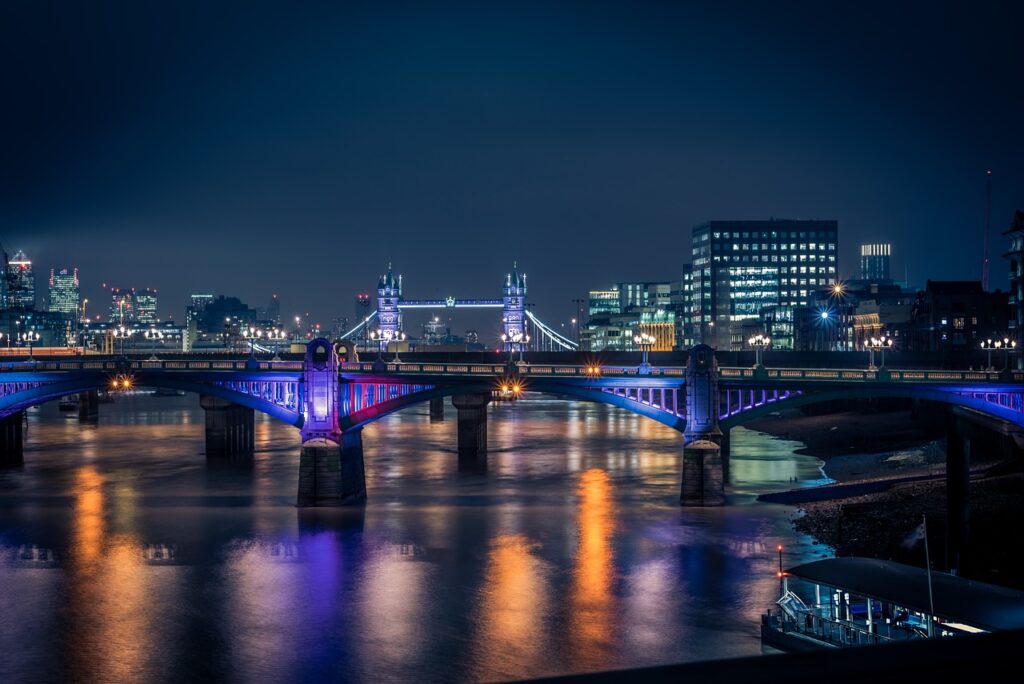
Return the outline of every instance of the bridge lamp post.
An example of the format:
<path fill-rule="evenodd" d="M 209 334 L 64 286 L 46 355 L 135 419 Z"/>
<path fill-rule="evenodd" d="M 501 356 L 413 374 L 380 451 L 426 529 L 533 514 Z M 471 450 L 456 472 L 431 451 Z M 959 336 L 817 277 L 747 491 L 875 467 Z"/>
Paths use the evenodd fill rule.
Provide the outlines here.
<path fill-rule="evenodd" d="M 885 368 L 885 363 L 884 354 L 886 349 L 891 347 L 893 343 L 892 339 L 885 336 L 878 338 L 872 337 L 867 344 L 870 353 L 869 358 L 869 370 L 878 370 L 874 364 L 874 353 L 878 350 L 881 354 L 881 368 Z"/>
<path fill-rule="evenodd" d="M 748 344 L 755 349 L 755 368 L 763 368 L 763 351 L 770 345 L 771 341 L 770 337 L 762 334 L 759 334 L 752 337 L 748 340 Z"/>
<path fill-rule="evenodd" d="M 29 351 L 28 361 L 34 361 L 33 356 L 33 342 L 39 341 L 40 337 L 39 333 L 34 331 L 28 331 L 19 334 L 19 338 L 23 346 L 27 344 Z"/>
<path fill-rule="evenodd" d="M 1015 352 L 1016 340 L 1012 341 L 1008 338 L 1003 338 L 1004 360 L 1004 366 L 1003 370 L 1005 371 L 1009 369 L 1009 360 L 1010 354 Z"/>
<path fill-rule="evenodd" d="M 268 343 L 272 342 L 274 347 L 275 352 L 272 361 L 280 361 L 281 359 L 279 355 L 280 342 L 286 338 L 286 334 L 283 330 L 274 329 L 267 331 L 266 335 Z"/>
<path fill-rule="evenodd" d="M 161 342 L 165 337 L 164 333 L 154 328 L 151 328 L 143 333 L 146 340 L 150 342 L 152 348 L 152 343 Z M 155 351 L 151 349 L 151 355 L 148 360 L 151 361 L 158 361 Z"/>
<path fill-rule="evenodd" d="M 122 357 L 124 354 L 124 341 L 126 338 L 130 338 L 137 332 L 134 330 L 121 325 L 112 332 L 113 336 L 119 340 L 120 354 Z"/>
<path fill-rule="evenodd" d="M 250 341 L 250 358 L 255 358 L 255 340 L 263 337 L 263 331 L 247 325 L 242 331 L 243 336 Z"/>
<path fill-rule="evenodd" d="M 643 354 L 640 372 L 649 373 L 651 368 L 648 362 L 648 353 L 650 349 L 656 341 L 655 337 L 651 334 L 642 332 L 634 335 L 633 340 L 642 350 Z"/>
<path fill-rule="evenodd" d="M 980 343 L 981 349 L 987 352 L 987 361 L 986 370 L 990 371 L 994 370 L 992 363 L 992 350 L 998 348 L 998 341 L 994 343 L 990 338 Z"/>

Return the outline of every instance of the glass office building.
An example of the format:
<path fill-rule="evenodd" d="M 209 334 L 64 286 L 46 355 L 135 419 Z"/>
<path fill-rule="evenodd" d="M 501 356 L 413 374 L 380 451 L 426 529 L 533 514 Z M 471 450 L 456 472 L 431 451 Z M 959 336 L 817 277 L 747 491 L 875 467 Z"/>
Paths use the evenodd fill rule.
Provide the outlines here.
<path fill-rule="evenodd" d="M 70 314 L 77 314 L 79 308 L 80 296 L 78 268 L 51 269 L 49 279 L 49 311 Z"/>
<path fill-rule="evenodd" d="M 837 283 L 838 251 L 837 222 L 833 220 L 772 220 L 749 221 L 711 221 L 693 228 L 692 323 L 696 339 L 720 349 L 736 348 L 753 322 L 761 320 L 776 349 L 791 349 L 793 345 L 793 309 L 804 304 L 817 288 Z"/>

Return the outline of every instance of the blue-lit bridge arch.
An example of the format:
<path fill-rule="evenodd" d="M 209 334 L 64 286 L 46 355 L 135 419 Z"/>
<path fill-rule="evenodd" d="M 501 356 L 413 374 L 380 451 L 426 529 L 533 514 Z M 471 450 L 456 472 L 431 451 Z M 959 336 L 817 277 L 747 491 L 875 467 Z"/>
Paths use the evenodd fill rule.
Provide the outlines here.
<path fill-rule="evenodd" d="M 1024 372 L 767 368 L 718 368 L 710 347 L 697 347 L 690 353 L 689 366 L 646 367 L 577 365 L 581 358 L 567 356 L 567 364 L 512 364 L 482 355 L 467 356 L 466 362 L 341 362 L 328 340 L 311 341 L 303 361 L 216 360 L 188 355 L 170 355 L 163 361 L 66 357 L 49 358 L 36 362 L 0 363 L 0 465 L 21 463 L 21 411 L 66 395 L 104 389 L 117 374 L 130 373 L 135 387 L 166 388 L 199 394 L 206 415 L 207 455 L 214 453 L 222 435 L 226 451 L 252 455 L 252 413 L 258 410 L 299 429 L 303 446 L 300 462 L 300 505 L 336 504 L 365 498 L 362 453 L 362 427 L 418 403 L 435 402 L 449 397 L 457 412 L 459 460 L 486 465 L 486 407 L 497 387 L 515 382 L 522 390 L 614 406 L 651 419 L 683 433 L 683 479 L 686 483 L 687 452 L 697 451 L 701 464 L 695 487 L 703 493 L 727 460 L 727 438 L 721 432 L 783 407 L 797 407 L 840 399 L 903 398 L 927 400 L 972 409 L 1024 431 Z M 720 497 L 700 499 L 701 505 L 720 502 Z"/>

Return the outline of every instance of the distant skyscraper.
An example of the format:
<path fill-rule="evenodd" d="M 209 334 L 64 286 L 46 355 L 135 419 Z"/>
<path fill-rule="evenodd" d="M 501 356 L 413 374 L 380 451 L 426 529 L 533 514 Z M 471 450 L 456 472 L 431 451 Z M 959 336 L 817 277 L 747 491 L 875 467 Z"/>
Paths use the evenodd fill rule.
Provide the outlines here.
<path fill-rule="evenodd" d="M 65 267 L 58 270 L 51 268 L 49 279 L 49 311 L 71 314 L 76 314 L 79 308 L 80 296 L 78 269 Z"/>
<path fill-rule="evenodd" d="M 280 303 L 277 293 L 273 293 L 267 309 L 267 320 L 279 326 L 281 322 Z"/>
<path fill-rule="evenodd" d="M 111 302 L 109 314 L 109 321 L 115 325 L 127 325 L 136 322 L 132 292 L 120 289 L 115 287 L 110 288 L 111 298 Z"/>
<path fill-rule="evenodd" d="M 877 244 L 864 244 L 860 245 L 861 263 L 861 270 L 860 279 L 870 281 L 886 281 L 890 279 L 890 265 L 891 243 L 879 243 Z"/>
<path fill-rule="evenodd" d="M 154 289 L 147 288 L 137 291 L 133 289 L 132 294 L 134 312 L 135 316 L 134 321 L 141 325 L 148 326 L 156 325 L 159 321 L 157 310 L 157 291 Z"/>
<path fill-rule="evenodd" d="M 12 309 L 31 310 L 35 309 L 35 278 L 32 263 L 22 250 L 18 250 L 14 256 L 9 261 L 7 267 L 7 306 Z"/>

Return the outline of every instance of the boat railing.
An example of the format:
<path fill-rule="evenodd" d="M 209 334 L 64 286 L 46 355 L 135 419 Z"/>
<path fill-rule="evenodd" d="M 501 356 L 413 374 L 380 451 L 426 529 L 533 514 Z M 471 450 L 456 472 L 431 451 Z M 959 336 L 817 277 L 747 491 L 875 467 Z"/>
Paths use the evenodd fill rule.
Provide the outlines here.
<path fill-rule="evenodd" d="M 780 610 L 774 613 L 770 608 L 763 618 L 767 627 L 786 633 L 794 633 L 838 646 L 849 646 L 878 644 L 893 641 L 891 637 L 868 630 L 867 626 L 848 621 L 841 621 L 808 612 L 794 620 Z"/>

